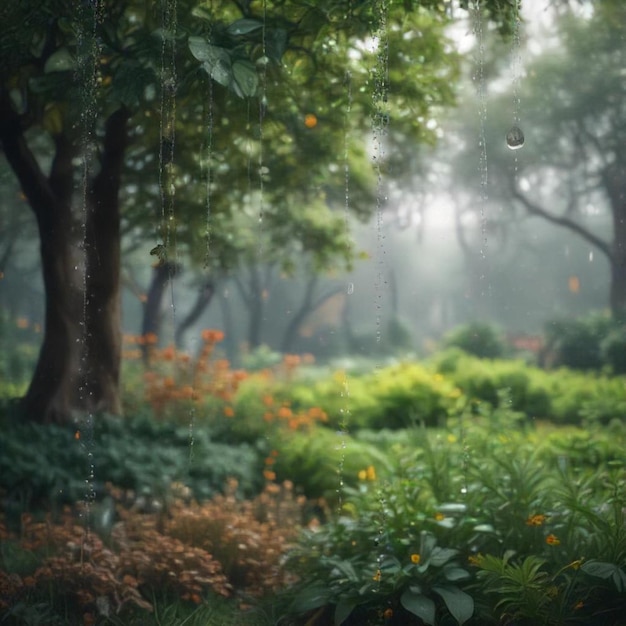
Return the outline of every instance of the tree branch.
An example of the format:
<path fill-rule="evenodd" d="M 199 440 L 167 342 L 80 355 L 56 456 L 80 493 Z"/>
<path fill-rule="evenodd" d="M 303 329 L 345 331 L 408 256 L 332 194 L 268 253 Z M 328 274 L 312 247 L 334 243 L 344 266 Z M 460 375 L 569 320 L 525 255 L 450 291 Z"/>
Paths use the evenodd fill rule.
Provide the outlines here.
<path fill-rule="evenodd" d="M 40 223 L 52 206 L 56 207 L 58 203 L 55 193 L 25 139 L 21 126 L 20 117 L 13 108 L 8 91 L 0 87 L 0 140 L 6 157 L 20 184 L 22 190 L 27 197 L 30 205 Z"/>
<path fill-rule="evenodd" d="M 552 223 L 566 228 L 577 234 L 586 241 L 594 246 L 606 256 L 611 264 L 613 261 L 613 255 L 609 244 L 575 221 L 570 218 L 561 216 L 557 216 L 531 201 L 516 187 L 514 182 L 511 182 L 511 190 L 512 196 L 520 202 L 530 214 L 540 217 Z"/>

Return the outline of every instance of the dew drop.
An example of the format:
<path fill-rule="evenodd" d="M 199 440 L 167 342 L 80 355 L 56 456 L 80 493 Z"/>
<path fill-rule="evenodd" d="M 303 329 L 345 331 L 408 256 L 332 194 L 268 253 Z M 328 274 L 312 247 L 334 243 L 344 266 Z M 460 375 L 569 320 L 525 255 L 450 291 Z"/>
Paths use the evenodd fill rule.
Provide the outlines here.
<path fill-rule="evenodd" d="M 516 150 L 522 148 L 524 144 L 525 140 L 523 131 L 517 126 L 513 126 L 508 132 L 506 136 L 506 141 L 508 148 L 512 150 Z"/>
<path fill-rule="evenodd" d="M 589 262 L 593 262 L 594 255 L 592 250 L 591 252 L 590 250 L 589 255 Z"/>
<path fill-rule="evenodd" d="M 348 282 L 347 293 L 349 295 L 354 293 L 354 283 L 350 282 L 349 284 Z"/>

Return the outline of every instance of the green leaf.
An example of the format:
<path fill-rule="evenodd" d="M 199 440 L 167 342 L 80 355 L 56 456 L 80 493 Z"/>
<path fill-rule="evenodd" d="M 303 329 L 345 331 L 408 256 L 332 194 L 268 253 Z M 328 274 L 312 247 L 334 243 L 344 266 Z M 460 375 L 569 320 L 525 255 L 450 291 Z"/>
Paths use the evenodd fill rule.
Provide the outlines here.
<path fill-rule="evenodd" d="M 246 60 L 236 60 L 232 66 L 232 73 L 234 82 L 233 87 L 234 91 L 241 97 L 250 97 L 255 95 L 258 87 L 258 75 L 255 66 L 250 62 Z"/>
<path fill-rule="evenodd" d="M 244 35 L 259 30 L 263 27 L 263 23 L 257 20 L 247 18 L 243 18 L 237 20 L 228 26 L 226 30 L 229 35 L 236 36 Z"/>
<path fill-rule="evenodd" d="M 430 563 L 435 567 L 439 567 L 443 565 L 458 555 L 458 550 L 454 549 L 446 548 L 435 547 L 432 552 L 430 559 Z"/>
<path fill-rule="evenodd" d="M 474 612 L 474 601 L 472 597 L 455 586 L 434 586 L 433 591 L 441 596 L 450 613 L 457 621 L 461 625 L 471 618 Z"/>
<path fill-rule="evenodd" d="M 403 607 L 408 611 L 420 618 L 423 622 L 429 626 L 434 626 L 435 622 L 435 603 L 429 598 L 422 594 L 415 593 L 408 589 L 401 596 L 400 601 Z"/>
<path fill-rule="evenodd" d="M 293 609 L 297 612 L 304 613 L 323 606 L 329 603 L 331 592 L 326 586 L 320 583 L 316 583 L 300 590 L 296 595 L 293 602 Z"/>
<path fill-rule="evenodd" d="M 287 33 L 284 29 L 271 29 L 266 32 L 265 45 L 265 53 L 268 58 L 276 62 L 280 62 L 281 59 L 286 50 L 288 38 Z"/>
<path fill-rule="evenodd" d="M 339 560 L 334 560 L 334 558 L 331 562 L 333 566 L 337 568 L 346 578 L 352 582 L 358 582 L 359 578 L 353 566 L 349 561 Z"/>
<path fill-rule="evenodd" d="M 231 56 L 226 49 L 210 44 L 201 37 L 195 36 L 189 37 L 188 44 L 190 51 L 195 58 L 203 63 L 203 67 L 211 77 L 218 83 L 228 87 L 231 83 L 233 77 Z"/>
<path fill-rule="evenodd" d="M 612 563 L 609 563 L 597 561 L 587 561 L 581 566 L 581 570 L 592 576 L 604 579 L 612 578 L 613 581 L 618 591 L 623 592 L 626 588 L 626 574 L 622 571 L 620 567 Z"/>
<path fill-rule="evenodd" d="M 67 48 L 60 48 L 53 53 L 47 60 L 44 67 L 44 73 L 60 72 L 73 70 L 75 67 L 74 59 Z"/>
<path fill-rule="evenodd" d="M 420 548 L 419 552 L 423 560 L 425 561 L 430 558 L 431 553 L 436 545 L 436 539 L 433 534 L 422 530 L 420 541 Z"/>
<path fill-rule="evenodd" d="M 352 612 L 356 606 L 356 602 L 344 600 L 339 602 L 336 606 L 334 617 L 334 622 L 335 626 L 340 626 L 349 616 Z"/>
<path fill-rule="evenodd" d="M 447 581 L 453 582 L 470 578 L 470 573 L 466 570 L 462 568 L 454 566 L 449 566 L 443 568 L 443 573 Z"/>

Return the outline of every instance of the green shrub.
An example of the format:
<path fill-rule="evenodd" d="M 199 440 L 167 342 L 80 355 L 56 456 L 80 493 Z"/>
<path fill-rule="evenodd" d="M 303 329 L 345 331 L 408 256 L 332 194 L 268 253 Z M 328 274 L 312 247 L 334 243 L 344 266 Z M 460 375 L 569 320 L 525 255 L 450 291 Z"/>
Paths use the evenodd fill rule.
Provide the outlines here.
<path fill-rule="evenodd" d="M 460 349 L 469 354 L 482 358 L 498 358 L 503 356 L 505 352 L 505 344 L 501 333 L 492 325 L 481 322 L 473 322 L 457 328 L 448 333 L 444 339 L 444 347 L 452 348 L 455 347 Z"/>
<path fill-rule="evenodd" d="M 604 363 L 601 345 L 604 339 L 610 332 L 614 323 L 608 315 L 595 313 L 586 317 L 575 319 L 566 319 L 551 321 L 546 328 L 546 342 L 548 350 L 554 354 L 555 365 L 582 370 L 601 369 Z"/>
<path fill-rule="evenodd" d="M 274 467 L 278 481 L 291 480 L 306 495 L 311 498 L 324 497 L 336 502 L 340 489 L 345 485 L 355 487 L 360 480 L 371 480 L 374 475 L 388 475 L 392 466 L 386 455 L 374 444 L 359 441 L 344 433 L 339 433 L 323 428 L 314 428 L 310 433 L 284 432 L 275 440 L 276 449 L 278 453 Z"/>
<path fill-rule="evenodd" d="M 610 367 L 613 374 L 626 374 L 626 327 L 621 326 L 611 330 L 602 341 L 600 347 L 603 362 Z"/>
<path fill-rule="evenodd" d="M 89 497 L 86 481 L 91 480 L 97 496 L 101 494 L 105 482 L 110 482 L 119 487 L 157 497 L 163 494 L 174 480 L 189 485 L 197 499 L 205 499 L 220 491 L 230 477 L 236 478 L 243 493 L 251 494 L 260 490 L 263 481 L 261 475 L 262 462 L 258 452 L 250 445 L 231 446 L 212 442 L 209 433 L 198 425 L 190 434 L 190 427 L 156 422 L 148 417 L 124 418 L 97 416 L 91 425 L 85 423 L 73 428 L 19 422 L 5 415 L 0 418 L 3 439 L 0 460 L 0 489 L 5 492 L 8 507 L 16 516 L 23 511 L 52 503 L 69 503 Z"/>
<path fill-rule="evenodd" d="M 487 402 L 494 408 L 504 402 L 513 410 L 522 412 L 530 417 L 549 418 L 551 409 L 549 378 L 545 372 L 529 366 L 522 361 L 489 360 L 476 358 L 455 349 L 434 356 L 433 363 L 436 370 L 445 375 L 471 400 Z"/>
<path fill-rule="evenodd" d="M 358 489 L 345 489 L 341 514 L 314 532 L 305 534 L 289 562 L 301 580 L 287 592 L 292 612 L 300 618 L 290 623 L 304 623 L 309 619 L 348 626 L 373 623 L 485 625 L 507 623 L 558 625 L 578 622 L 596 626 L 621 624 L 626 586 L 626 535 L 624 528 L 623 458 L 612 456 L 626 444 L 625 427 L 614 425 L 610 434 L 569 428 L 563 438 L 558 431 L 514 428 L 516 416 L 502 408 L 478 416 L 466 415 L 450 431 L 414 431 L 407 433 L 404 445 L 397 437 L 393 444 L 394 471 L 382 480 L 360 482 Z M 608 453 L 597 456 L 595 443 Z"/>

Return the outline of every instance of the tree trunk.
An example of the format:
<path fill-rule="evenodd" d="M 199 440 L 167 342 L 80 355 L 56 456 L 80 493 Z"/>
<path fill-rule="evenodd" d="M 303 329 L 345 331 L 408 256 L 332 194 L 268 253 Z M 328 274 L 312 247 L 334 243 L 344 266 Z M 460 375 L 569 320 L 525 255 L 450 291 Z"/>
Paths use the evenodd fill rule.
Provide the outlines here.
<path fill-rule="evenodd" d="M 116 413 L 120 411 L 119 388 L 120 336 L 119 313 L 119 215 L 118 194 L 126 137 L 127 111 L 113 113 L 106 125 L 100 171 L 89 190 L 84 255 L 80 256 L 76 241 L 76 231 L 72 209 L 74 174 L 72 160 L 76 155 L 76 146 L 66 133 L 54 137 L 55 151 L 50 174 L 46 177 L 24 138 L 19 119 L 6 92 L 0 92 L 0 137 L 5 154 L 36 217 L 40 239 L 40 249 L 45 296 L 45 324 L 42 344 L 34 373 L 21 405 L 26 418 L 38 422 L 71 423 L 75 411 L 103 410 Z"/>
<path fill-rule="evenodd" d="M 175 271 L 174 265 L 165 261 L 161 261 L 153 267 L 152 276 L 143 309 L 143 315 L 141 333 L 144 337 L 149 334 L 153 334 L 158 337 L 160 333 L 161 321 L 161 309 L 163 297 L 167 283 Z"/>
<path fill-rule="evenodd" d="M 605 175 L 605 183 L 611 204 L 613 223 L 613 241 L 610 259 L 611 271 L 610 294 L 610 305 L 612 316 L 620 322 L 626 322 L 626 165 L 618 161 L 609 168 Z"/>
<path fill-rule="evenodd" d="M 105 129 L 100 170 L 94 179 L 89 191 L 85 235 L 86 266 L 85 289 L 85 349 L 83 355 L 83 378 L 82 392 L 86 394 L 81 404 L 90 411 L 103 411 L 117 414 L 121 413 L 119 382 L 121 355 L 121 301 L 120 284 L 121 252 L 119 192 L 125 151 L 127 144 L 127 124 L 130 113 L 122 107 L 108 118 Z"/>
<path fill-rule="evenodd" d="M 197 321 L 208 307 L 212 300 L 215 292 L 215 285 L 213 279 L 208 278 L 199 288 L 196 301 L 191 309 L 179 325 L 175 333 L 175 345 L 181 346 L 185 332 Z"/>

